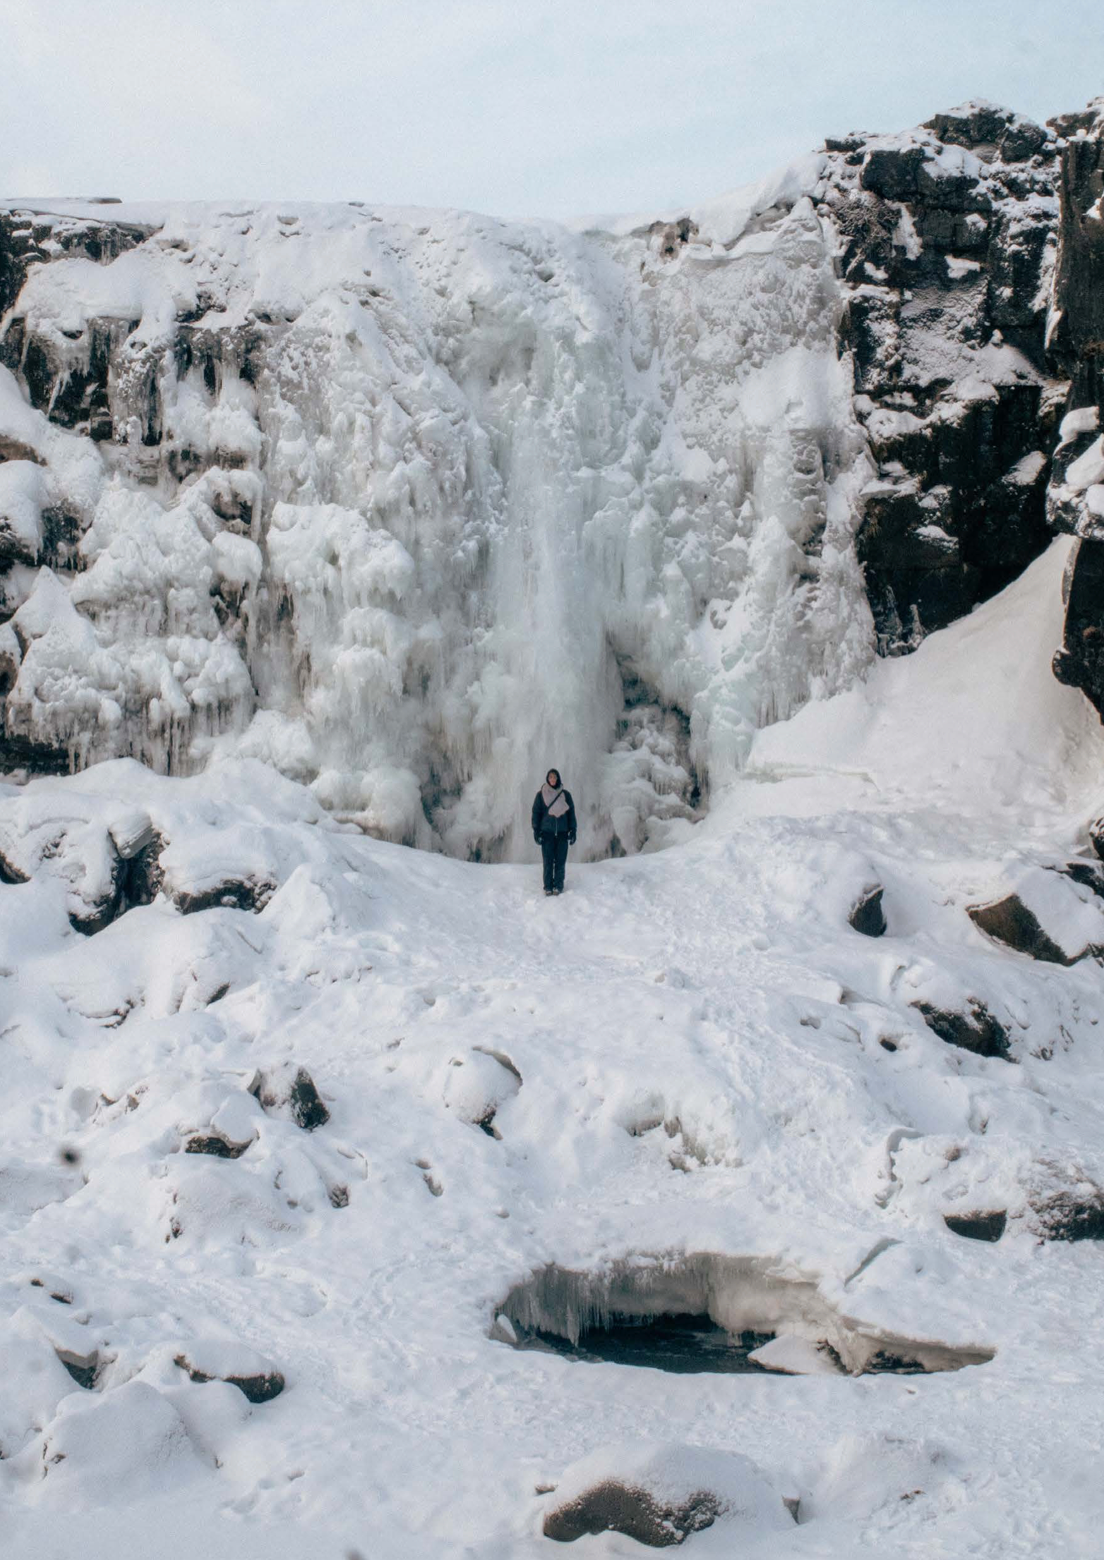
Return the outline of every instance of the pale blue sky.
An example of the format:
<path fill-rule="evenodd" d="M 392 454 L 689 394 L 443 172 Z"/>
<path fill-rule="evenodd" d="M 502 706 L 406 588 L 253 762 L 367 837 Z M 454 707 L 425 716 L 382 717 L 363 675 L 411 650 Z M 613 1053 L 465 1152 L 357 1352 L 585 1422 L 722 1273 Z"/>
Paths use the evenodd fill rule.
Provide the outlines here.
<path fill-rule="evenodd" d="M 5 59 L 0 76 L 0 195 L 117 194 L 127 198 L 305 198 L 463 206 L 503 214 L 552 216 L 660 208 L 721 193 L 851 128 L 890 130 L 910 126 L 970 96 L 987 96 L 1041 119 L 1104 92 L 1104 4 L 1099 0 L 781 0 L 554 0 L 0 0 Z"/>

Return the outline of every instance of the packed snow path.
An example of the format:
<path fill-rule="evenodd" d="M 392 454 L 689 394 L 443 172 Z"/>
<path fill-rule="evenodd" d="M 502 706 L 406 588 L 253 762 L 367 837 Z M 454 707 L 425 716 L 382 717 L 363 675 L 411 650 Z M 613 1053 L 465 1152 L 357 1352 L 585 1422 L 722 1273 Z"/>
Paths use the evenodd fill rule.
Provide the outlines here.
<path fill-rule="evenodd" d="M 337 825 L 305 790 L 255 764 L 224 764 L 190 780 L 163 779 L 126 760 L 3 792 L 0 845 L 8 881 L 0 889 L 0 997 L 6 1061 L 0 1215 L 8 1260 L 0 1292 L 7 1389 L 0 1416 L 7 1555 L 146 1557 L 156 1531 L 159 1560 L 194 1554 L 508 1559 L 552 1552 L 540 1529 L 553 1487 L 583 1453 L 614 1474 L 637 1465 L 620 1444 L 645 1438 L 755 1460 L 775 1502 L 691 1535 L 691 1553 L 785 1556 L 1091 1556 L 1103 1514 L 1094 1464 L 1102 1427 L 1100 1245 L 1054 1240 L 1056 1212 L 1103 1198 L 1099 963 L 1042 964 L 986 939 L 965 912 L 1020 871 L 1091 856 L 1084 827 L 1104 803 L 1101 729 L 1080 695 L 1053 682 L 1040 649 L 1056 641 L 1064 542 L 1003 595 L 863 685 L 760 736 L 746 778 L 677 850 L 569 868 L 567 895 L 546 901 L 535 867 L 480 867 L 368 840 Z M 658 1257 L 670 1268 L 728 1258 L 769 1269 L 781 1336 L 897 1339 L 994 1358 L 933 1375 L 676 1375 L 510 1349 L 495 1320 L 511 1290 L 550 1263 L 595 1279 Z M 134 847 L 155 827 L 163 875 L 157 895 L 83 936 L 111 878 L 107 837 Z M 1002 1026 L 1009 1054 L 982 1056 L 940 1039 L 919 1010 L 969 1014 L 973 1002 Z M 996 1245 L 954 1236 L 943 1216 L 991 1210 L 1008 1214 Z M 306 1131 L 288 1092 L 300 1067 L 317 1083 L 328 1120 Z M 881 885 L 887 933 L 867 938 L 847 924 L 855 902 Z M 617 1535 L 577 1540 L 582 1556 L 638 1552 Z M 799 1521 L 776 1525 L 782 1497 L 798 1502 Z M 254 908 L 191 908 L 221 895 Z"/>

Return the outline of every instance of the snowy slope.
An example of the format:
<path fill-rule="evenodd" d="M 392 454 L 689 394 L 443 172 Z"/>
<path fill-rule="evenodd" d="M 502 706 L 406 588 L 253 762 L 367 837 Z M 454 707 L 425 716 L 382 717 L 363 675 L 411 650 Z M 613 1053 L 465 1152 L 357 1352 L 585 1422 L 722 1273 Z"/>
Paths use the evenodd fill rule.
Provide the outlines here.
<path fill-rule="evenodd" d="M 1099 963 L 1042 964 L 991 941 L 965 914 L 1017 873 L 1091 855 L 1083 826 L 1104 807 L 1104 735 L 1082 696 L 1049 677 L 1068 542 L 1059 542 L 1003 595 L 852 688 L 755 737 L 748 771 L 673 850 L 569 867 L 569 894 L 546 902 L 532 867 L 469 864 L 364 838 L 262 765 L 232 759 L 191 778 L 164 778 L 125 760 L 7 790 L 0 802 L 0 852 L 15 883 L 0 884 L 0 1000 L 7 1059 L 0 1211 L 8 1259 L 1 1291 L 7 1388 L 0 1419 L 6 1555 L 129 1560 L 193 1555 L 508 1559 L 554 1553 L 540 1526 L 551 1501 L 612 1470 L 680 1490 L 710 1469 L 737 1505 L 688 1541 L 690 1555 L 1034 1557 L 1100 1553 L 1100 1246 L 1056 1240 L 1055 1209 L 1103 1200 Z M 644 1272 L 658 1288 L 705 1283 L 730 1325 L 767 1324 L 790 1342 L 828 1337 L 854 1369 L 877 1346 L 964 1368 L 923 1375 L 676 1375 L 510 1348 L 498 1316 L 511 1293 L 548 1262 L 583 1276 L 560 1289 L 586 1302 Z M 114 893 L 113 864 L 156 829 L 162 889 L 89 936 L 74 930 Z M 1007 1055 L 979 1055 L 940 1039 L 916 1004 L 951 1014 L 981 1003 L 1006 1035 Z M 280 1097 L 299 1066 L 317 1082 L 330 1119 L 307 1132 Z M 943 1215 L 1005 1211 L 998 1244 L 960 1239 Z M 284 1392 L 254 1405 L 224 1380 L 190 1380 L 188 1368 L 215 1378 L 283 1373 Z M 847 914 L 871 885 L 884 888 L 885 936 L 860 936 Z M 580 1556 L 643 1553 L 629 1537 L 580 1538 Z M 180 912 L 233 881 L 240 903 Z M 183 1151 L 190 1139 L 221 1137 L 239 1157 Z M 702 1449 L 660 1456 L 622 1447 L 642 1440 Z M 59 1366 L 59 1354 L 96 1372 L 85 1388 Z"/>

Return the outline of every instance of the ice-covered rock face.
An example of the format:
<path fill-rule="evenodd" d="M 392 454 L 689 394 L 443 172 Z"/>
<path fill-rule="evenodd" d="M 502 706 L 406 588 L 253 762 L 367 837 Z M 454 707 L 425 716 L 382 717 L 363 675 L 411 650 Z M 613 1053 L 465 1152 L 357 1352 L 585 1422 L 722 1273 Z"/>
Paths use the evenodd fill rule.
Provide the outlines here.
<path fill-rule="evenodd" d="M 559 764 L 581 807 L 581 846 L 590 855 L 662 843 L 740 763 L 755 727 L 852 678 L 872 653 L 872 636 L 853 545 L 858 489 L 869 474 L 836 336 L 843 301 L 833 268 L 834 231 L 792 181 L 736 241 L 680 226 L 581 236 L 550 225 L 508 226 L 482 217 L 341 207 L 124 209 L 110 245 L 101 213 L 11 214 L 0 434 L 19 446 L 6 483 L 7 611 L 14 613 L 5 719 L 10 761 L 79 763 L 122 752 L 179 772 L 201 767 L 214 744 L 269 759 L 375 833 L 486 860 L 519 854 L 528 841 L 525 810 L 548 762 Z M 69 546 L 46 545 L 49 525 Z"/>

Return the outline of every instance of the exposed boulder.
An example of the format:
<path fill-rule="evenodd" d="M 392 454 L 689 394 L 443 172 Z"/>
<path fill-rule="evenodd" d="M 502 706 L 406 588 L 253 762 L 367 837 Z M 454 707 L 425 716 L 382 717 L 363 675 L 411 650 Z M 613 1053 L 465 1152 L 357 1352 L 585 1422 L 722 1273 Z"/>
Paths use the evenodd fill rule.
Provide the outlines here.
<path fill-rule="evenodd" d="M 218 1379 L 239 1389 L 250 1403 L 258 1404 L 270 1401 L 281 1394 L 286 1385 L 285 1376 L 270 1362 L 246 1346 L 217 1340 L 190 1342 L 185 1350 L 175 1355 L 174 1363 L 188 1374 L 190 1380 L 201 1385 Z"/>
<path fill-rule="evenodd" d="M 303 1130 L 312 1131 L 328 1122 L 330 1115 L 309 1072 L 294 1062 L 290 1062 L 258 1072 L 248 1091 L 255 1096 L 265 1110 L 286 1114 Z"/>
<path fill-rule="evenodd" d="M 1004 1233 L 1007 1222 L 1007 1213 L 1003 1209 L 994 1211 L 944 1215 L 944 1222 L 950 1231 L 964 1238 L 987 1242 L 998 1242 Z"/>
<path fill-rule="evenodd" d="M 1072 962 L 1043 929 L 1033 912 L 1029 910 L 1017 894 L 1010 894 L 998 900 L 980 905 L 967 907 L 967 913 L 977 926 L 989 936 L 1007 946 L 1041 961 L 1065 964 Z"/>
<path fill-rule="evenodd" d="M 85 1390 L 93 1390 L 101 1362 L 99 1353 L 96 1349 L 83 1353 L 64 1348 L 57 1348 L 56 1352 L 59 1360 L 73 1380 Z"/>
<path fill-rule="evenodd" d="M 72 928 L 85 935 L 95 935 L 129 909 L 152 902 L 160 885 L 158 860 L 165 843 L 145 812 L 139 809 L 105 809 L 90 797 L 84 804 L 70 800 L 62 807 L 50 794 L 25 792 L 0 803 L 0 882 L 22 883 L 41 873 L 60 879 L 66 885 L 68 915 Z"/>
<path fill-rule="evenodd" d="M 112 824 L 108 831 L 123 866 L 120 890 L 125 909 L 152 903 L 161 889 L 164 876 L 159 859 L 168 844 L 144 812 L 135 811 Z"/>
<path fill-rule="evenodd" d="M 967 907 L 967 913 L 980 930 L 1001 944 L 1041 961 L 1067 965 L 1104 950 L 1104 911 L 1097 886 L 1083 881 L 1082 867 L 1092 864 L 1073 863 L 1061 868 L 1037 867 L 1024 874 L 1012 892 L 987 903 Z"/>
<path fill-rule="evenodd" d="M 182 915 L 218 908 L 238 909 L 256 914 L 264 909 L 276 891 L 280 878 L 272 853 L 272 842 L 264 829 L 230 831 L 214 828 L 172 845 L 160 855 L 164 888 Z"/>
<path fill-rule="evenodd" d="M 588 1535 L 617 1531 L 649 1547 L 671 1547 L 683 1543 L 687 1537 L 720 1521 L 753 1528 L 755 1538 L 791 1528 L 794 1519 L 764 1474 L 747 1457 L 688 1446 L 638 1443 L 601 1449 L 571 1466 L 560 1481 L 542 1526 L 545 1537 L 567 1543 Z"/>
<path fill-rule="evenodd" d="M 712 1526 L 721 1509 L 718 1499 L 708 1491 L 694 1491 L 680 1505 L 660 1504 L 644 1489 L 608 1479 L 566 1503 L 559 1505 L 545 1517 L 543 1535 L 560 1542 L 570 1542 L 587 1535 L 616 1530 L 649 1547 L 667 1547 L 681 1544 L 690 1534 Z"/>
<path fill-rule="evenodd" d="M 850 924 L 855 930 L 868 937 L 881 937 L 887 931 L 887 924 L 882 905 L 884 889 L 879 885 L 865 890 L 850 912 L 848 919 Z"/>
<path fill-rule="evenodd" d="M 964 1011 L 946 1010 L 925 1001 L 917 1001 L 912 1004 L 921 1015 L 929 1028 L 943 1041 L 982 1056 L 1011 1060 L 1008 1033 L 982 1002 L 970 998 Z"/>
<path fill-rule="evenodd" d="M 265 907 L 275 891 L 277 885 L 268 878 L 241 878 L 227 874 L 205 887 L 193 889 L 178 887 L 172 891 L 173 903 L 183 915 L 219 907 L 236 909 L 258 913 Z"/>
<path fill-rule="evenodd" d="M 184 1152 L 190 1154 L 205 1154 L 220 1158 L 235 1159 L 241 1156 L 251 1144 L 252 1139 L 242 1142 L 233 1142 L 223 1135 L 218 1133 L 196 1134 L 185 1141 Z"/>
<path fill-rule="evenodd" d="M 1091 822 L 1088 826 L 1088 832 L 1094 849 L 1099 857 L 1104 861 L 1104 816 Z"/>

